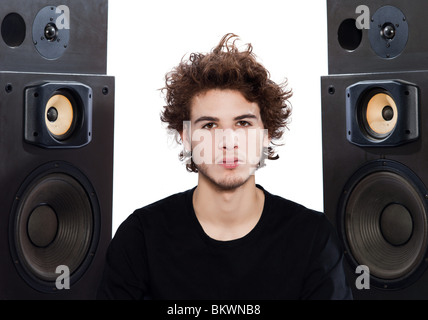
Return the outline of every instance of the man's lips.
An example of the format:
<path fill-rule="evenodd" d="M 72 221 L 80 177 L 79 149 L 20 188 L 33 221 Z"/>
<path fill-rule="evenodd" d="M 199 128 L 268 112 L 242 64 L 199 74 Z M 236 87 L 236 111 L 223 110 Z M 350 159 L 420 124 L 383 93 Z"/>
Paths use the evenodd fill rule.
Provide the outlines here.
<path fill-rule="evenodd" d="M 240 162 L 238 158 L 234 158 L 228 159 L 224 158 L 219 164 L 228 169 L 232 169 L 238 167 L 240 163 Z"/>

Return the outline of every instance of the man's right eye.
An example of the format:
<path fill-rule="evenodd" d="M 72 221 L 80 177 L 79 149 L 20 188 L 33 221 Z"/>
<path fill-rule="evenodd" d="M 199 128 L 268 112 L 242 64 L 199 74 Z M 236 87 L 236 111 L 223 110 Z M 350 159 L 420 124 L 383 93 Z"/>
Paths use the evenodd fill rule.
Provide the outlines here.
<path fill-rule="evenodd" d="M 205 124 L 203 127 L 202 125 L 202 129 L 211 129 L 215 127 L 217 125 L 214 123 L 209 123 Z"/>

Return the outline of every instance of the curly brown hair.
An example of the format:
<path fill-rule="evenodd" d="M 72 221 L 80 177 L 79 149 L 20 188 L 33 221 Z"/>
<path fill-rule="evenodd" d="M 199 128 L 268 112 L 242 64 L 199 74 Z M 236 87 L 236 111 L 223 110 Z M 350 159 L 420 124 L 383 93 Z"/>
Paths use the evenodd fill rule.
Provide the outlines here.
<path fill-rule="evenodd" d="M 271 144 L 266 151 L 267 159 L 274 160 L 279 158 L 272 145 L 277 146 L 277 142 L 282 136 L 287 125 L 291 110 L 291 105 L 288 100 L 292 95 L 292 91 L 286 89 L 287 83 L 278 84 L 271 80 L 269 71 L 257 61 L 251 44 L 247 44 L 246 50 L 240 52 L 235 42 L 239 39 L 237 35 L 229 33 L 223 37 L 218 45 L 209 54 L 191 53 L 188 60 L 182 59 L 178 66 L 165 75 L 165 86 L 161 90 L 166 92 L 165 100 L 167 104 L 161 114 L 161 121 L 167 124 L 167 128 L 176 133 L 183 133 L 183 121 L 190 121 L 190 108 L 193 97 L 211 89 L 229 89 L 239 91 L 248 101 L 257 103 L 260 109 L 261 118 L 265 129 L 267 129 Z M 195 164 L 191 161 L 186 164 L 187 171 L 198 172 Z M 180 160 L 186 159 L 183 151 L 179 156 Z"/>

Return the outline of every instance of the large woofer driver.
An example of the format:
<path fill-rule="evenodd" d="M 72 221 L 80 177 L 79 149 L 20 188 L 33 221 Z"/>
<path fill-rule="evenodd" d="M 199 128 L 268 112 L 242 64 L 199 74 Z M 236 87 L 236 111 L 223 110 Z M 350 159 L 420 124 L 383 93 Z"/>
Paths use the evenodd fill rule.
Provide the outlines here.
<path fill-rule="evenodd" d="M 427 192 L 425 186 L 415 174 L 402 164 L 387 160 L 380 160 L 369 163 L 356 172 L 349 181 L 345 188 L 340 204 L 338 217 L 341 228 L 341 234 L 350 260 L 354 267 L 358 265 L 365 265 L 369 267 L 372 282 L 375 286 L 386 289 L 400 288 L 407 286 L 416 281 L 427 266 L 425 259 L 427 254 Z"/>
<path fill-rule="evenodd" d="M 79 170 L 67 163 L 57 162 L 44 165 L 31 174 L 25 181 L 17 194 L 12 211 L 10 233 L 11 252 L 20 275 L 36 290 L 44 292 L 56 292 L 56 279 L 61 275 L 55 272 L 58 266 L 67 266 L 70 272 L 70 285 L 76 282 L 89 266 L 95 251 L 98 240 L 99 228 L 99 208 L 95 193 L 89 181 Z"/>

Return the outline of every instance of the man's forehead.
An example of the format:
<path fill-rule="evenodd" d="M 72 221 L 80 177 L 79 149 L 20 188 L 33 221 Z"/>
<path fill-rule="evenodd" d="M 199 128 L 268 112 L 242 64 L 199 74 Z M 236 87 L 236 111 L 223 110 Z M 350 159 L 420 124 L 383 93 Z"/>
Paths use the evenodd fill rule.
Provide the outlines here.
<path fill-rule="evenodd" d="M 260 112 L 258 104 L 254 102 L 250 102 L 244 98 L 244 97 L 239 91 L 229 90 L 210 90 L 210 91 L 199 94 L 193 98 L 190 107 L 190 112 L 191 118 L 208 117 L 218 118 L 219 120 L 224 119 L 233 119 L 245 115 L 252 115 L 259 117 Z"/>

